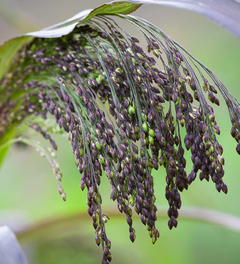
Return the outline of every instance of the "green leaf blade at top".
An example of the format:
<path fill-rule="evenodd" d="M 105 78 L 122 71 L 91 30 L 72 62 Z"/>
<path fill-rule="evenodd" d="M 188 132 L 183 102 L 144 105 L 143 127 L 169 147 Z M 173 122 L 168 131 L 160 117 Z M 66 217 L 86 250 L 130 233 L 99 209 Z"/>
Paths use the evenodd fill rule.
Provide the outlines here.
<path fill-rule="evenodd" d="M 108 3 L 110 4 L 105 4 L 99 7 L 94 9 L 82 22 L 85 22 L 93 17 L 97 15 L 106 15 L 125 14 L 129 14 L 137 10 L 141 5 L 142 4 L 135 4 L 131 3 L 128 1 L 115 1 L 113 2 Z"/>
<path fill-rule="evenodd" d="M 61 37 L 70 33 L 74 29 L 77 24 L 86 22 L 92 18 L 97 15 L 108 15 L 125 14 L 129 14 L 137 10 L 141 5 L 142 4 L 134 4 L 129 2 L 123 1 L 118 2 L 118 1 L 102 5 L 92 10 L 90 9 L 85 10 L 77 14 L 71 18 L 65 21 L 52 26 L 47 28 L 40 31 L 27 33 L 26 35 L 29 35 L 42 38 L 54 38 Z"/>

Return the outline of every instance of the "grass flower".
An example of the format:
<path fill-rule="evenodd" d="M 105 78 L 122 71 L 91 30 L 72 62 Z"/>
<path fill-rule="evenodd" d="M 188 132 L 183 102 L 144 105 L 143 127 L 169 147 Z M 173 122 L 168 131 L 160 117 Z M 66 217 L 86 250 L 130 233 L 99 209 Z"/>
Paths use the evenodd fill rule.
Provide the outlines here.
<path fill-rule="evenodd" d="M 72 32 L 59 38 L 35 38 L 18 51 L 9 71 L 0 81 L 0 141 L 3 147 L 17 141 L 23 141 L 36 147 L 42 156 L 46 157 L 53 168 L 58 184 L 58 191 L 65 202 L 66 195 L 61 184 L 62 173 L 54 158 L 53 149 L 57 151 L 57 145 L 51 137 L 51 132 L 67 133 L 81 178 L 80 186 L 82 190 L 87 189 L 88 214 L 92 218 L 96 244 L 102 246 L 103 252 L 102 263 L 108 263 L 112 260 L 111 243 L 107 235 L 105 226 L 109 218 L 102 210 L 101 206 L 103 202 L 99 188 L 102 175 L 107 177 L 112 189 L 110 198 L 115 201 L 120 212 L 125 214 L 129 230 L 129 237 L 133 243 L 136 237 L 132 221 L 133 210 L 139 215 L 141 220 L 146 227 L 154 244 L 159 237 L 159 232 L 155 225 L 157 208 L 155 202 L 153 170 L 158 170 L 159 166 L 164 166 L 166 173 L 165 195 L 169 205 L 168 214 L 169 218 L 168 225 L 170 229 L 177 226 L 178 212 L 182 205 L 180 193 L 185 189 L 199 176 L 200 180 L 212 180 L 218 192 L 227 193 L 227 187 L 223 180 L 224 172 L 223 149 L 217 139 L 220 129 L 216 122 L 213 105 L 219 106 L 219 93 L 223 96 L 228 108 L 232 125 L 231 134 L 237 141 L 237 151 L 240 155 L 240 120 L 239 103 L 227 90 L 215 75 L 178 44 L 155 26 L 145 20 L 128 15 L 118 15 L 130 23 L 143 34 L 146 43 L 141 43 L 135 36 L 131 36 L 107 16 L 97 16 L 84 23 L 79 23 Z M 23 136 L 30 130 L 40 133 L 52 145 L 51 149 Z M 185 150 L 191 151 L 192 170 L 187 173 L 186 168 Z"/>

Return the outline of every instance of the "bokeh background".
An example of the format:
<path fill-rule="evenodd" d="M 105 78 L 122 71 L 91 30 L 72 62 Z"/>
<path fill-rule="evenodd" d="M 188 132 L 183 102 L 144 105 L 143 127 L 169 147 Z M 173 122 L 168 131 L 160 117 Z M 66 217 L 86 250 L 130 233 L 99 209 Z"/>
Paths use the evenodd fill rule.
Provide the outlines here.
<path fill-rule="evenodd" d="M 67 195 L 67 202 L 63 202 L 57 191 L 57 184 L 50 165 L 31 148 L 22 146 L 13 146 L 0 172 L 0 224 L 8 224 L 16 233 L 30 264 L 95 263 L 101 263 L 101 249 L 96 246 L 94 240 L 95 236 L 91 219 L 86 212 L 86 191 L 82 192 L 79 186 L 80 176 L 75 166 L 74 157 L 67 139 L 60 136 L 56 138 L 58 145 L 58 160 L 63 172 L 63 185 Z M 161 214 L 157 222 L 157 226 L 160 231 L 160 239 L 153 246 L 145 226 L 142 225 L 140 219 L 135 216 L 133 221 L 137 238 L 133 245 L 129 239 L 128 226 L 123 215 L 117 213 L 116 204 L 109 199 L 110 193 L 110 186 L 103 176 L 101 190 L 103 198 L 103 207 L 105 212 L 109 214 L 111 219 L 107 224 L 107 234 L 112 243 L 113 264 L 124 263 L 153 263 L 160 264 L 176 263 L 180 264 L 201 263 L 240 263 L 239 245 L 240 241 L 240 233 L 214 224 L 182 218 L 180 212 L 178 228 L 170 231 L 167 226 L 167 216 Z M 177 9 L 154 5 L 145 5 L 138 10 L 135 15 L 146 19 L 155 24 L 184 47 L 218 76 L 232 94 L 240 100 L 240 87 L 239 83 L 240 71 L 240 42 L 224 29 L 196 13 Z M 96 7 L 104 3 L 104 0 L 40 0 L 0 0 L 0 43 L 8 39 L 27 32 L 37 30 L 65 20 L 83 10 Z M 225 168 L 225 180 L 230 191 L 227 195 L 217 192 L 212 182 L 201 182 L 198 178 L 182 196 L 182 208 L 204 208 L 234 215 L 240 217 L 240 175 L 239 170 L 240 158 L 235 151 L 236 143 L 230 135 L 230 123 L 227 109 L 221 100 L 221 107 L 215 108 L 216 118 L 222 134 L 218 138 L 224 148 Z M 165 174 L 164 169 L 154 173 L 157 203 L 160 209 L 168 207 L 164 196 L 165 182 Z M 189 161 L 188 172 L 190 172 L 191 166 Z M 130 34 L 134 35 L 134 31 L 130 29 Z"/>

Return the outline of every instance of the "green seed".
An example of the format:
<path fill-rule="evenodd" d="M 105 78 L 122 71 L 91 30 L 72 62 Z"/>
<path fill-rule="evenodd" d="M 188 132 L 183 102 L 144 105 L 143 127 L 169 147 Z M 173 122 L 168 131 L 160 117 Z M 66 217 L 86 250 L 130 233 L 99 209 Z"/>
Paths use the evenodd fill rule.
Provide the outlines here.
<path fill-rule="evenodd" d="M 129 106 L 128 111 L 129 114 L 132 115 L 130 114 L 135 114 L 135 108 L 133 106 Z"/>
<path fill-rule="evenodd" d="M 97 83 L 100 84 L 101 84 L 104 79 L 104 77 L 103 76 L 99 74 L 97 78 L 96 79 Z"/>
<path fill-rule="evenodd" d="M 104 164 L 105 160 L 103 156 L 101 154 L 99 157 L 99 162 L 100 164 Z"/>
<path fill-rule="evenodd" d="M 143 141 L 145 141 L 145 145 L 148 145 L 149 143 L 149 139 L 147 138 Z"/>
<path fill-rule="evenodd" d="M 101 150 L 101 144 L 98 142 L 96 142 L 96 148 L 99 150 Z"/>
<path fill-rule="evenodd" d="M 142 115 L 142 119 L 145 121 L 147 121 L 147 115 L 143 113 L 140 115 Z"/>
<path fill-rule="evenodd" d="M 79 150 L 80 155 L 81 157 L 84 153 L 84 151 L 81 147 Z"/>
<path fill-rule="evenodd" d="M 156 240 L 155 236 L 152 236 L 152 243 L 155 244 Z"/>
<path fill-rule="evenodd" d="M 149 130 L 149 134 L 152 138 L 153 137 L 156 135 L 154 130 L 152 129 Z"/>
<path fill-rule="evenodd" d="M 121 68 L 116 68 L 115 71 L 116 72 L 120 74 L 124 72 L 123 71 Z"/>
<path fill-rule="evenodd" d="M 132 157 L 133 161 L 137 161 L 138 159 L 138 154 L 136 154 Z"/>
<path fill-rule="evenodd" d="M 159 50 L 153 50 L 153 54 L 157 57 L 159 57 L 161 54 Z"/>
<path fill-rule="evenodd" d="M 154 138 L 153 137 L 149 135 L 149 144 L 154 145 Z"/>
<path fill-rule="evenodd" d="M 142 124 L 142 129 L 147 132 L 148 130 L 148 125 L 145 123 Z"/>

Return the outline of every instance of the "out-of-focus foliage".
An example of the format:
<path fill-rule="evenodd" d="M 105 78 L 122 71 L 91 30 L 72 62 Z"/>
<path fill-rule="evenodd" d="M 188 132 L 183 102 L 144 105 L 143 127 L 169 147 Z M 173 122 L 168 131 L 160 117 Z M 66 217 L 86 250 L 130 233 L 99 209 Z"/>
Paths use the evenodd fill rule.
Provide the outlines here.
<path fill-rule="evenodd" d="M 240 2 L 236 0 L 210 0 L 212 1 L 206 0 L 170 0 L 166 1 L 162 0 L 129 0 L 133 3 L 146 4 L 156 4 L 185 9 L 197 12 L 205 16 L 211 20 L 217 23 L 225 28 L 237 37 L 240 38 Z"/>

